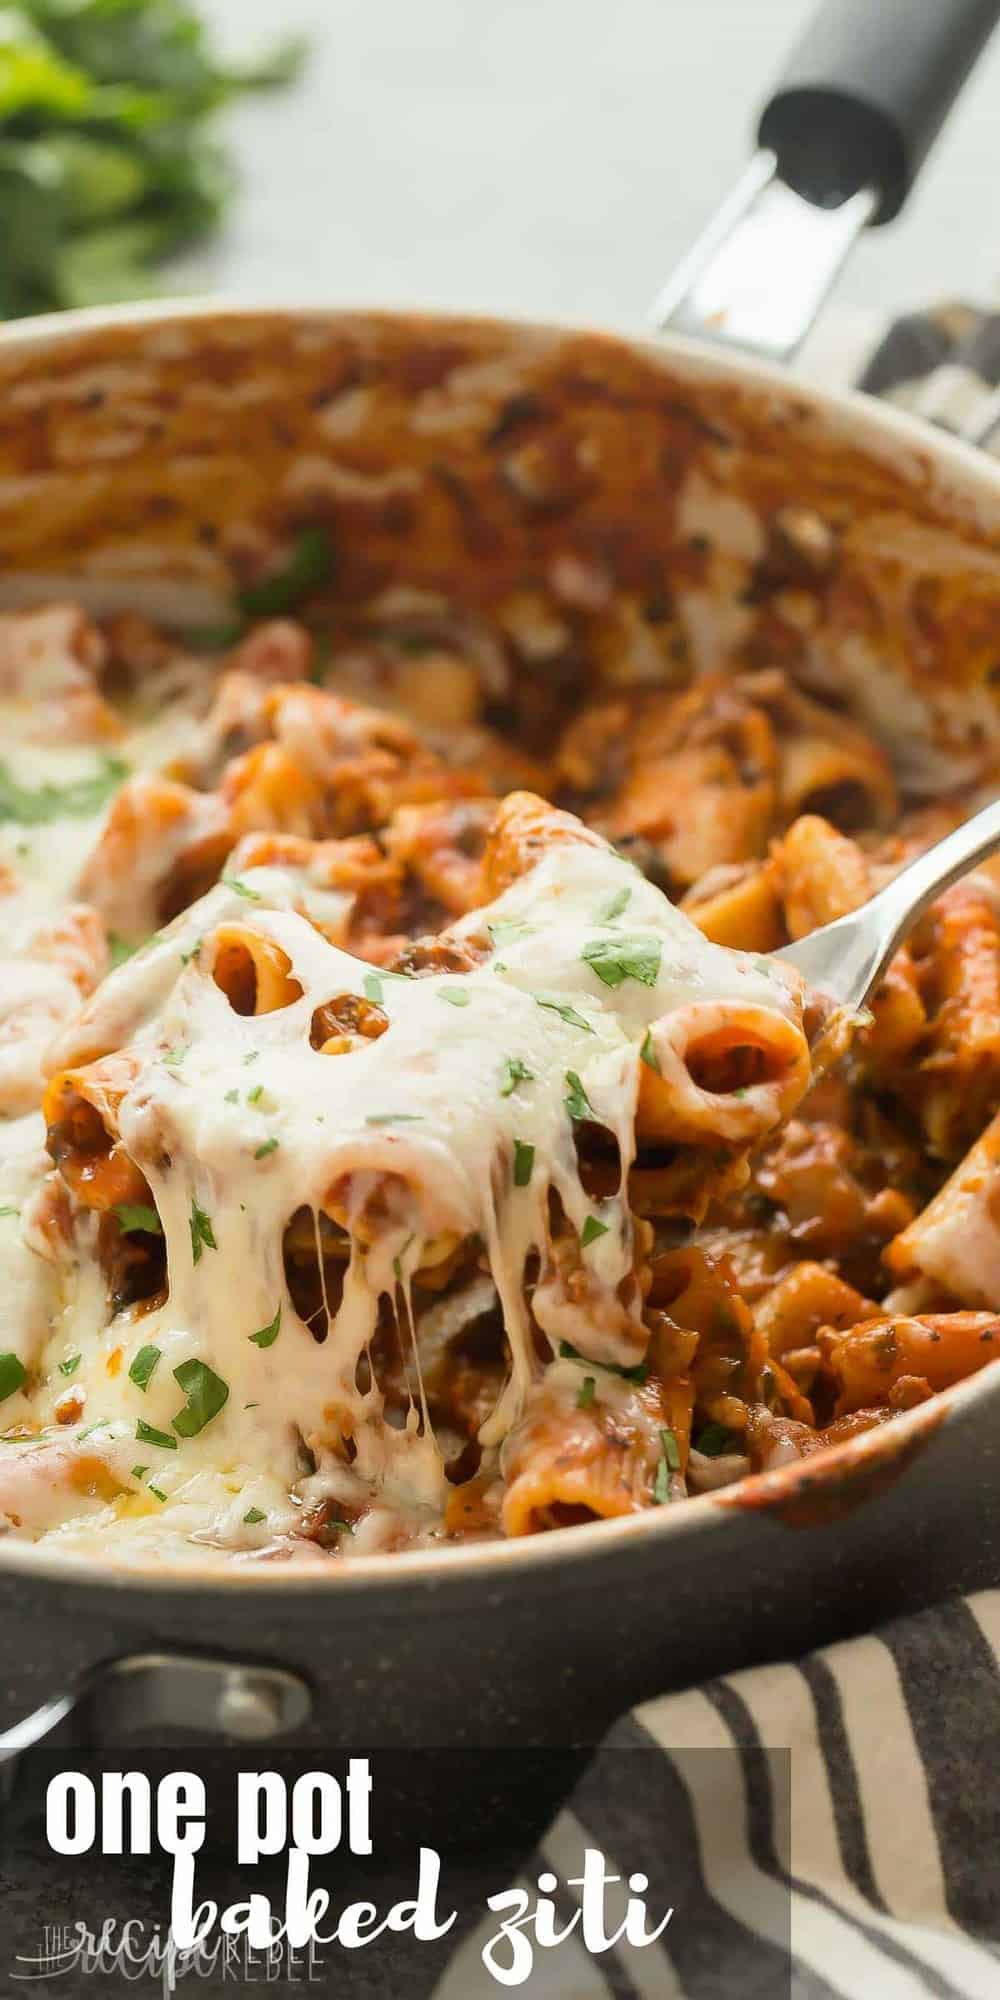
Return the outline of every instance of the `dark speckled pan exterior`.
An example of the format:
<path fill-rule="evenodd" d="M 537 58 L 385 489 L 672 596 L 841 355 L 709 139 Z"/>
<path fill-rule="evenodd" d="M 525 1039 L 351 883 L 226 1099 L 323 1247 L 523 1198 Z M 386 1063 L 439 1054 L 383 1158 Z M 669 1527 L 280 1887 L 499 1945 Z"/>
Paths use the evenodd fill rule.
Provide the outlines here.
<path fill-rule="evenodd" d="M 249 537 L 319 518 L 332 532 L 338 567 L 323 614 L 337 638 L 371 634 L 419 594 L 423 613 L 458 618 L 489 666 L 489 631 L 524 596 L 570 604 L 568 643 L 556 671 L 620 689 L 684 679 L 706 665 L 781 663 L 884 726 L 912 780 L 927 789 L 983 770 L 993 747 L 1000 605 L 1000 469 L 863 399 L 819 399 L 766 372 L 671 342 L 653 346 L 570 329 L 311 309 L 163 306 L 26 324 L 0 334 L 0 603 L 26 604 L 72 593 L 100 610 L 132 605 L 183 628 L 224 611 Z M 629 1704 L 669 1687 L 813 1645 L 973 1585 L 994 1582 L 1000 1569 L 1000 1372 L 994 1364 L 967 1383 L 828 1453 L 720 1493 L 620 1521 L 531 1539 L 319 1566 L 103 1568 L 9 1539 L 0 1545 L 0 1730 L 104 1661 L 147 1649 L 201 1651 L 294 1667 L 315 1689 L 313 1717 L 300 1739 L 319 1744 L 517 1744 L 592 1740 Z M 820 564 L 777 598 L 751 589 L 777 511 L 789 505 L 817 512 L 838 541 L 836 574 Z M 523 664 L 544 690 L 524 711 L 529 728 L 545 729 L 544 672 Z M 516 659 L 495 699 L 521 715 Z"/>

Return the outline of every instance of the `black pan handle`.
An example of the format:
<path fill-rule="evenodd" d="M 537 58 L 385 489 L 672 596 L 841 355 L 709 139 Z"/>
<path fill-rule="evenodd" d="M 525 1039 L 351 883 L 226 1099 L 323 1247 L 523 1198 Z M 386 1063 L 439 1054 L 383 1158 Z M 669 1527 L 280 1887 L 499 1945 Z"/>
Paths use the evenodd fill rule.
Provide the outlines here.
<path fill-rule="evenodd" d="M 763 112 L 758 129 L 759 145 L 777 155 L 779 174 L 793 190 L 820 207 L 834 207 L 865 187 L 880 197 L 873 222 L 886 223 L 898 213 L 939 130 L 1000 17 L 1000 0 L 825 0 L 788 63 L 784 77 Z"/>

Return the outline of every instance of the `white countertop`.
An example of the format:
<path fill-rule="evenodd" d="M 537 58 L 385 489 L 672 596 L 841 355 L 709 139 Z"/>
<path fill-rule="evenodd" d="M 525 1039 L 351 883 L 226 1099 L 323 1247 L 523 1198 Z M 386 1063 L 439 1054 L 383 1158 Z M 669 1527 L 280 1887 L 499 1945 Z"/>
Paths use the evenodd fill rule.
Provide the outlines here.
<path fill-rule="evenodd" d="M 286 28 L 303 27 L 315 37 L 312 57 L 300 86 L 246 103 L 229 114 L 229 130 L 244 177 L 243 195 L 222 238 L 183 269 L 184 282 L 268 296 L 319 296 L 346 303 L 426 303 L 640 326 L 652 294 L 741 169 L 760 102 L 815 0 L 284 0 L 202 0 L 227 41 L 244 46 Z M 1000 278 L 1000 225 L 991 193 L 1000 177 L 1000 35 L 963 95 L 904 219 L 863 243 L 838 287 L 839 323 L 874 313 L 880 318 L 935 296 L 995 296 Z"/>

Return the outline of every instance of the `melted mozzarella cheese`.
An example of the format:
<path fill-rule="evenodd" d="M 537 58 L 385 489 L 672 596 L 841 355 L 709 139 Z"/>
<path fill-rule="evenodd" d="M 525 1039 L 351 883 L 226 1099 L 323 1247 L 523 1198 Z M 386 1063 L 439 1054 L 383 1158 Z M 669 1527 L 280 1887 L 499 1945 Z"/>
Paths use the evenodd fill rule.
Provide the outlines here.
<path fill-rule="evenodd" d="M 386 1419 L 378 1382 L 358 1388 L 384 1296 L 397 1300 L 403 1336 L 412 1325 L 410 1281 L 433 1243 L 480 1238 L 483 1288 L 501 1302 L 510 1354 L 509 1378 L 480 1434 L 489 1459 L 518 1419 L 541 1369 L 523 1283 L 532 1255 L 541 1261 L 533 1312 L 556 1350 L 564 1338 L 608 1366 L 633 1364 L 646 1346 L 638 1296 L 621 1303 L 634 1258 L 625 1183 L 632 1159 L 641 1050 L 648 1034 L 695 999 L 798 1018 L 796 994 L 766 963 L 714 947 L 627 863 L 601 845 L 565 842 L 453 935 L 495 947 L 467 974 L 383 975 L 330 943 L 298 912 L 280 870 L 248 871 L 240 892 L 224 882 L 106 982 L 67 1041 L 130 1047 L 137 1073 L 117 1112 L 121 1142 L 147 1178 L 165 1235 L 169 1293 L 162 1307 L 121 1312 L 110 1324 L 94 1288 L 95 1258 L 84 1256 L 54 1336 L 62 1360 L 80 1354 L 69 1385 L 82 1404 L 77 1450 L 102 1461 L 129 1492 L 110 1502 L 95 1479 L 83 1521 L 60 1489 L 48 1517 L 64 1542 L 111 1541 L 115 1552 L 204 1541 L 225 1549 L 273 1543 L 318 1496 L 367 1514 L 350 1550 L 382 1546 L 402 1518 L 410 1539 L 439 1533 L 449 1489 L 425 1405 L 415 1340 L 409 1357 L 410 1411 L 402 1428 Z M 352 1240 L 343 1298 L 320 1343 L 298 1315 L 286 1286 L 282 1234 L 296 1210 L 326 1211 L 337 1193 Z M 212 974 L 217 928 L 235 923 L 285 953 L 302 998 L 262 1017 L 237 1014 Z M 310 1044 L 312 1013 L 341 994 L 369 995 L 375 977 L 389 1026 L 381 1038 L 326 1055 Z M 621 1166 L 617 1190 L 596 1202 L 582 1186 L 569 1106 L 582 1091 L 589 1118 L 615 1136 Z M 201 1361 L 228 1390 L 224 1406 L 195 1437 L 179 1438 L 173 1425 L 185 1401 L 174 1371 Z M 592 1218 L 602 1229 L 580 1254 L 587 1292 L 561 1293 L 548 1265 L 553 1192 L 576 1239 Z M 584 956 L 594 942 L 619 940 L 645 972 L 610 985 Z M 35 1416 L 53 1426 L 65 1387 L 57 1372 L 35 1397 Z M 155 1348 L 158 1360 L 142 1386 L 129 1373 L 140 1351 Z M 384 1214 L 371 1241 L 363 1227 L 367 1204 L 382 1190 Z M 346 1424 L 354 1456 L 348 1466 L 334 1445 Z M 269 1345 L 252 1337 L 279 1322 Z"/>

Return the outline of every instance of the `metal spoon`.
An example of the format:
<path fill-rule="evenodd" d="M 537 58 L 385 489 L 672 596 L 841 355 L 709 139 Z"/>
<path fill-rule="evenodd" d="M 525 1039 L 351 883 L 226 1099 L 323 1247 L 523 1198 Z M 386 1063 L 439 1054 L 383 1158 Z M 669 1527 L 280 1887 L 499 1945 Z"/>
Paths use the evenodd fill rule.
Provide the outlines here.
<path fill-rule="evenodd" d="M 929 904 L 951 884 L 1000 847 L 1000 800 L 992 803 L 909 864 L 864 905 L 773 955 L 798 969 L 809 986 L 850 1007 L 862 1007 L 879 980 L 895 950 Z"/>

